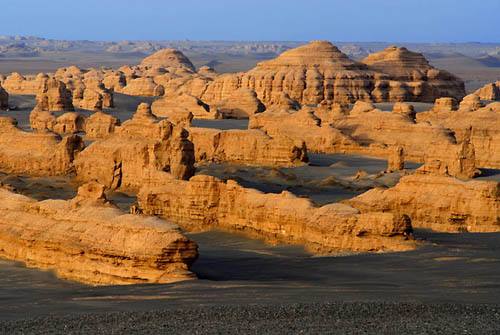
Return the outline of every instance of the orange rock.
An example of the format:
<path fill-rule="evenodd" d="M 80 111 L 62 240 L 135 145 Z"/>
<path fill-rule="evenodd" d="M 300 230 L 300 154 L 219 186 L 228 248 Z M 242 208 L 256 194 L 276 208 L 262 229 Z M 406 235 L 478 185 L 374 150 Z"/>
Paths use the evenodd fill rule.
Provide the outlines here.
<path fill-rule="evenodd" d="M 193 114 L 194 118 L 201 119 L 215 119 L 219 118 L 219 114 L 217 110 L 212 108 L 199 99 L 189 94 L 179 94 L 181 95 L 166 96 L 153 102 L 151 107 L 153 114 L 159 117 L 175 118 L 177 114 L 184 115 L 189 112 Z"/>
<path fill-rule="evenodd" d="M 197 245 L 181 234 L 178 228 L 174 225 L 154 217 L 147 217 L 123 213 L 108 203 L 104 196 L 102 188 L 97 183 L 81 186 L 75 199 L 66 201 L 62 200 L 47 200 L 38 202 L 33 199 L 0 188 L 0 257 L 23 262 L 28 266 L 53 270 L 58 277 L 93 285 L 115 285 L 153 283 L 167 283 L 194 278 L 188 267 L 197 257 Z"/>
<path fill-rule="evenodd" d="M 339 204 L 330 204 L 318 208 L 308 199 L 297 197 L 286 191 L 279 194 L 265 194 L 256 190 L 244 188 L 231 180 L 224 182 L 210 176 L 198 175 L 188 181 L 172 180 L 163 186 L 142 188 L 138 196 L 139 205 L 144 213 L 160 215 L 190 230 L 202 230 L 219 229 L 242 232 L 275 242 L 303 244 L 314 253 L 329 253 L 342 250 L 357 251 L 391 251 L 412 249 L 417 245 L 412 241 L 407 239 L 411 231 L 411 224 L 407 217 L 393 215 L 388 213 L 374 212 L 362 214 L 352 207 Z"/>
<path fill-rule="evenodd" d="M 256 93 L 252 90 L 241 88 L 234 91 L 229 97 L 218 104 L 217 107 L 218 110 L 224 118 L 244 119 L 249 117 L 252 115 L 263 112 L 266 107 L 262 103 L 257 97 Z"/>
<path fill-rule="evenodd" d="M 9 108 L 9 104 L 8 103 L 9 99 L 9 95 L 5 89 L 3 88 L 1 84 L 0 85 L 0 110 L 4 110 Z"/>
<path fill-rule="evenodd" d="M 489 100 L 496 101 L 500 100 L 500 81 L 495 82 L 497 83 L 490 83 L 475 91 L 474 94 L 480 97 L 481 100 Z"/>

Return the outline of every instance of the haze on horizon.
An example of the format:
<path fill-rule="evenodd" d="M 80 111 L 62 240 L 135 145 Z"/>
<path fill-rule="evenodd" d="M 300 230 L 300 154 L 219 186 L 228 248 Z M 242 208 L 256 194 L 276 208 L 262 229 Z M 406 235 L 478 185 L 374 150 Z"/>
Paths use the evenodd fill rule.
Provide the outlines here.
<path fill-rule="evenodd" d="M 401 1 L 397 0 L 359 0 L 355 1 L 335 0 L 289 0 L 285 1 L 275 0 L 232 1 L 228 0 L 184 0 L 180 2 L 153 0 L 148 1 L 132 0 L 113 1 L 107 0 L 64 1 L 60 0 L 43 1 L 34 0 L 4 0 L 2 4 L 2 27 L 0 35 L 29 35 L 54 39 L 83 40 L 249 40 L 303 41 L 321 39 L 343 42 L 347 41 L 366 42 L 372 41 L 389 42 L 500 42 L 500 30 L 497 25 L 500 8 L 500 0 L 484 0 L 479 3 L 475 1 L 440 0 Z"/>

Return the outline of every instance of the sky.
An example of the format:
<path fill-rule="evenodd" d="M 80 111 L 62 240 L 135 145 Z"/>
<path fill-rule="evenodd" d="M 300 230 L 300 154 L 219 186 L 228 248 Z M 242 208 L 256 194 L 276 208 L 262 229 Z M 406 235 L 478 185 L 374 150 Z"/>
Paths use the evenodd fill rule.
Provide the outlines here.
<path fill-rule="evenodd" d="M 122 40 L 230 40 L 303 41 L 321 39 L 338 41 L 427 42 L 500 42 L 500 0 L 162 0 L 0 0 L 1 21 L 0 35 L 29 35 L 55 39 Z"/>

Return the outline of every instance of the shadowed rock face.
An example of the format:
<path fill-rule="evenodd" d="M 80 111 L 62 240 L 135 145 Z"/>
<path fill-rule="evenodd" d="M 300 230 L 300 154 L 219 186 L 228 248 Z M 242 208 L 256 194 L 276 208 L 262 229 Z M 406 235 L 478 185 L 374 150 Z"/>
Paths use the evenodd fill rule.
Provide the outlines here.
<path fill-rule="evenodd" d="M 174 178 L 187 179 L 194 174 L 194 153 L 193 144 L 187 139 L 188 133 L 181 127 L 177 127 L 166 120 L 159 121 L 151 112 L 150 106 L 143 102 L 138 108 L 133 118 L 123 123 L 123 125 L 115 128 L 115 132 L 107 137 L 91 144 L 86 150 L 81 153 L 75 163 L 78 180 L 85 181 L 96 180 L 109 188 L 137 189 L 145 183 L 160 184 L 166 179 Z"/>
<path fill-rule="evenodd" d="M 417 228 L 428 228 L 436 231 L 453 232 L 500 232 L 500 183 L 492 181 L 462 181 L 452 177 L 429 173 L 424 170 L 413 175 L 403 177 L 396 186 L 388 189 L 373 189 L 359 196 L 344 202 L 363 211 L 380 211 L 389 212 L 399 215 L 407 214 L 411 219 L 412 225 Z"/>
<path fill-rule="evenodd" d="M 139 207 L 147 214 L 158 214 L 188 229 L 199 230 L 222 229 L 232 231 L 240 231 L 276 242 L 303 244 L 314 253 L 329 253 L 342 250 L 358 251 L 407 250 L 414 248 L 416 243 L 406 238 L 411 231 L 411 224 L 407 217 L 378 212 L 362 214 L 352 207 L 339 204 L 326 205 L 322 207 L 314 207 L 310 200 L 297 197 L 286 191 L 279 194 L 266 194 L 256 190 L 244 188 L 233 181 L 223 182 L 214 177 L 198 175 L 187 181 L 172 180 L 160 187 L 143 187 L 138 196 Z"/>
<path fill-rule="evenodd" d="M 9 98 L 9 95 L 7 91 L 3 88 L 1 84 L 0 85 L 0 110 L 4 110 L 8 108 L 9 106 L 8 102 Z"/>
<path fill-rule="evenodd" d="M 380 102 L 389 101 L 413 101 L 432 102 L 437 98 L 443 96 L 451 96 L 461 99 L 465 94 L 464 83 L 449 73 L 433 68 L 421 54 L 414 53 L 402 48 L 390 48 L 370 56 L 360 63 L 351 60 L 328 41 L 314 41 L 306 45 L 286 51 L 275 59 L 259 63 L 255 68 L 245 73 L 221 76 L 210 82 L 200 98 L 210 103 L 221 101 L 229 97 L 231 93 L 240 88 L 246 88 L 254 90 L 261 101 L 268 107 L 278 101 L 281 94 L 286 93 L 292 99 L 304 105 L 325 102 L 353 102 L 357 100 Z"/>
<path fill-rule="evenodd" d="M 0 117 L 0 171 L 10 173 L 24 174 L 38 176 L 45 176 L 60 175 L 68 173 L 72 166 L 74 158 L 83 148 L 83 143 L 80 137 L 73 135 L 62 138 L 58 135 L 50 131 L 25 132 L 17 128 L 15 119 L 6 117 Z"/>
<path fill-rule="evenodd" d="M 32 267 L 54 270 L 59 277 L 94 285 L 107 285 L 145 283 L 166 283 L 195 278 L 189 271 L 189 265 L 197 258 L 197 245 L 182 235 L 176 226 L 154 217 L 146 217 L 123 213 L 108 202 L 103 193 L 104 189 L 102 185 L 92 183 L 80 187 L 77 196 L 71 200 L 47 200 L 38 202 L 33 199 L 0 188 L 0 257 L 23 262 Z"/>

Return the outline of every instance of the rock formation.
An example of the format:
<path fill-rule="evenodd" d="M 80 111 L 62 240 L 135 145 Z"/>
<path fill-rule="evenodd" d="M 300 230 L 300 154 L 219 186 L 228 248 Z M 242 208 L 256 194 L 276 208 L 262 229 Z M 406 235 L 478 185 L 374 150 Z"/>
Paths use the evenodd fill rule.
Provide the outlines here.
<path fill-rule="evenodd" d="M 139 66 L 145 67 L 168 68 L 181 68 L 187 70 L 185 71 L 193 72 L 195 71 L 195 67 L 187 57 L 181 52 L 177 50 L 168 48 L 160 50 L 149 56 L 143 59 Z"/>
<path fill-rule="evenodd" d="M 148 77 L 139 78 L 127 80 L 127 85 L 120 92 L 128 95 L 141 96 L 161 96 L 164 94 L 164 90 L 163 86 L 155 83 L 152 78 Z"/>
<path fill-rule="evenodd" d="M 187 139 L 188 134 L 182 127 L 176 126 L 166 120 L 159 120 L 153 116 L 149 104 L 143 103 L 138 106 L 137 111 L 132 118 L 115 129 L 114 133 L 107 137 L 93 143 L 80 154 L 75 161 L 75 166 L 78 180 L 85 182 L 95 180 L 111 189 L 120 188 L 130 190 L 135 190 L 147 183 L 161 185 L 164 181 L 172 178 L 187 179 L 194 174 L 194 153 L 193 144 Z"/>
<path fill-rule="evenodd" d="M 443 112 L 453 111 L 457 109 L 457 103 L 456 99 L 449 97 L 442 97 L 444 98 L 440 98 L 436 99 L 432 110 L 436 112 L 438 112 L 445 111 Z"/>
<path fill-rule="evenodd" d="M 357 251 L 385 251 L 408 250 L 415 247 L 415 243 L 407 239 L 411 231 L 411 224 L 407 217 L 378 212 L 361 214 L 354 208 L 339 204 L 332 204 L 317 208 L 310 200 L 297 197 L 286 191 L 279 194 L 265 194 L 257 190 L 244 188 L 231 180 L 224 182 L 210 176 L 198 175 L 188 181 L 170 180 L 168 184 L 156 187 L 144 187 L 138 195 L 138 203 L 144 213 L 160 215 L 190 230 L 201 230 L 220 229 L 242 232 L 270 240 L 288 243 L 303 244 L 311 251 L 317 253 L 329 253 L 342 250 Z"/>
<path fill-rule="evenodd" d="M 146 217 L 123 213 L 105 200 L 102 185 L 92 183 L 80 187 L 77 196 L 71 200 L 47 200 L 38 202 L 33 199 L 0 188 L 0 257 L 23 262 L 28 266 L 53 270 L 58 277 L 93 285 L 113 285 L 155 283 L 167 283 L 194 278 L 188 267 L 197 257 L 197 245 L 181 234 L 178 228 L 174 225 L 154 217 Z"/>
<path fill-rule="evenodd" d="M 467 136 L 469 129 L 471 129 L 471 142 L 474 146 L 476 162 L 477 167 L 499 169 L 500 167 L 500 102 L 495 102 L 472 112 L 466 109 L 461 109 L 458 111 L 451 111 L 433 110 L 417 114 L 417 122 L 422 123 L 427 122 L 437 126 L 441 126 L 452 130 L 459 143 L 463 142 Z"/>
<path fill-rule="evenodd" d="M 403 177 L 396 186 L 388 189 L 376 188 L 344 202 L 364 212 L 379 211 L 394 213 L 396 215 L 409 215 L 414 228 L 428 228 L 436 231 L 453 232 L 500 232 L 500 186 L 498 182 L 478 180 L 468 181 L 462 181 L 451 177 L 434 174 L 423 171 L 415 174 Z"/>
<path fill-rule="evenodd" d="M 206 88 L 198 97 L 210 104 L 216 104 L 226 99 L 237 89 L 246 88 L 254 90 L 259 98 L 268 108 L 280 100 L 282 93 L 286 93 L 292 99 L 303 105 L 316 104 L 323 102 L 351 103 L 358 100 L 379 102 L 388 101 L 414 101 L 431 102 L 442 96 L 450 96 L 460 99 L 465 95 L 464 82 L 445 71 L 441 71 L 430 66 L 423 56 L 405 49 L 392 47 L 363 59 L 364 64 L 353 61 L 329 42 L 321 41 L 314 41 L 306 45 L 286 51 L 275 59 L 259 63 L 255 68 L 245 73 L 222 75 L 206 83 Z"/>
<path fill-rule="evenodd" d="M 85 133 L 87 139 L 97 139 L 104 138 L 113 133 L 114 133 L 116 127 L 120 125 L 120 121 L 116 118 L 110 115 L 98 110 L 86 119 L 84 125 L 84 129 Z"/>
<path fill-rule="evenodd" d="M 191 127 L 189 129 L 190 139 L 194 145 L 196 162 L 206 161 L 211 162 L 228 162 L 245 165 L 281 166 L 283 167 L 299 165 L 303 164 L 308 161 L 307 152 L 305 145 L 303 141 L 295 141 L 285 136 L 270 137 L 260 130 L 219 130 L 215 129 Z"/>
<path fill-rule="evenodd" d="M 50 78 L 45 80 L 43 85 L 41 89 L 37 94 L 36 99 L 37 104 L 41 110 L 52 111 L 70 111 L 74 110 L 71 93 L 67 89 L 65 84 L 57 79 Z"/>
<path fill-rule="evenodd" d="M 37 104 L 30 114 L 30 125 L 33 130 L 43 131 L 44 130 L 49 130 L 59 134 L 72 134 L 84 131 L 85 118 L 77 112 L 68 112 L 56 117 L 52 112 L 41 110 Z"/>
<path fill-rule="evenodd" d="M 30 132 L 25 132 L 16 127 L 17 123 L 14 119 L 5 117 L 0 117 L 0 171 L 10 173 L 14 173 L 38 176 L 43 176 L 60 175 L 65 174 L 72 168 L 72 164 L 75 157 L 83 148 L 83 143 L 80 137 L 73 135 L 62 138 L 58 135 L 54 133 L 46 131 Z"/>
<path fill-rule="evenodd" d="M 260 129 L 272 137 L 278 137 L 283 136 L 291 138 L 296 141 L 304 141 L 308 151 L 313 152 L 333 153 L 338 152 L 351 152 L 353 148 L 359 146 L 353 139 L 326 123 L 322 123 L 322 120 L 317 117 L 312 109 L 305 108 L 297 112 L 296 111 L 277 110 L 268 111 L 254 115 L 250 119 L 249 128 L 254 129 Z"/>
<path fill-rule="evenodd" d="M 175 117 L 180 114 L 185 114 L 187 111 L 193 114 L 194 118 L 201 119 L 216 119 L 220 117 L 217 109 L 212 108 L 199 99 L 189 94 L 179 94 L 181 95 L 166 96 L 153 102 L 151 107 L 153 114 L 159 117 L 169 117 L 167 118 Z"/>
<path fill-rule="evenodd" d="M 266 108 L 262 102 L 257 98 L 257 94 L 253 90 L 242 88 L 236 90 L 227 98 L 218 104 L 217 108 L 223 117 L 223 118 L 227 118 L 242 119 L 248 118 L 252 115 L 263 112 Z"/>
<path fill-rule="evenodd" d="M 480 97 L 481 100 L 486 100 L 499 101 L 500 99 L 500 81 L 495 82 L 497 83 L 490 83 L 475 91 L 474 94 Z"/>
<path fill-rule="evenodd" d="M 11 94 L 35 95 L 42 89 L 47 76 L 43 74 L 40 74 L 33 78 L 29 79 L 16 72 L 14 72 L 6 78 L 2 84 L 5 89 Z"/>

